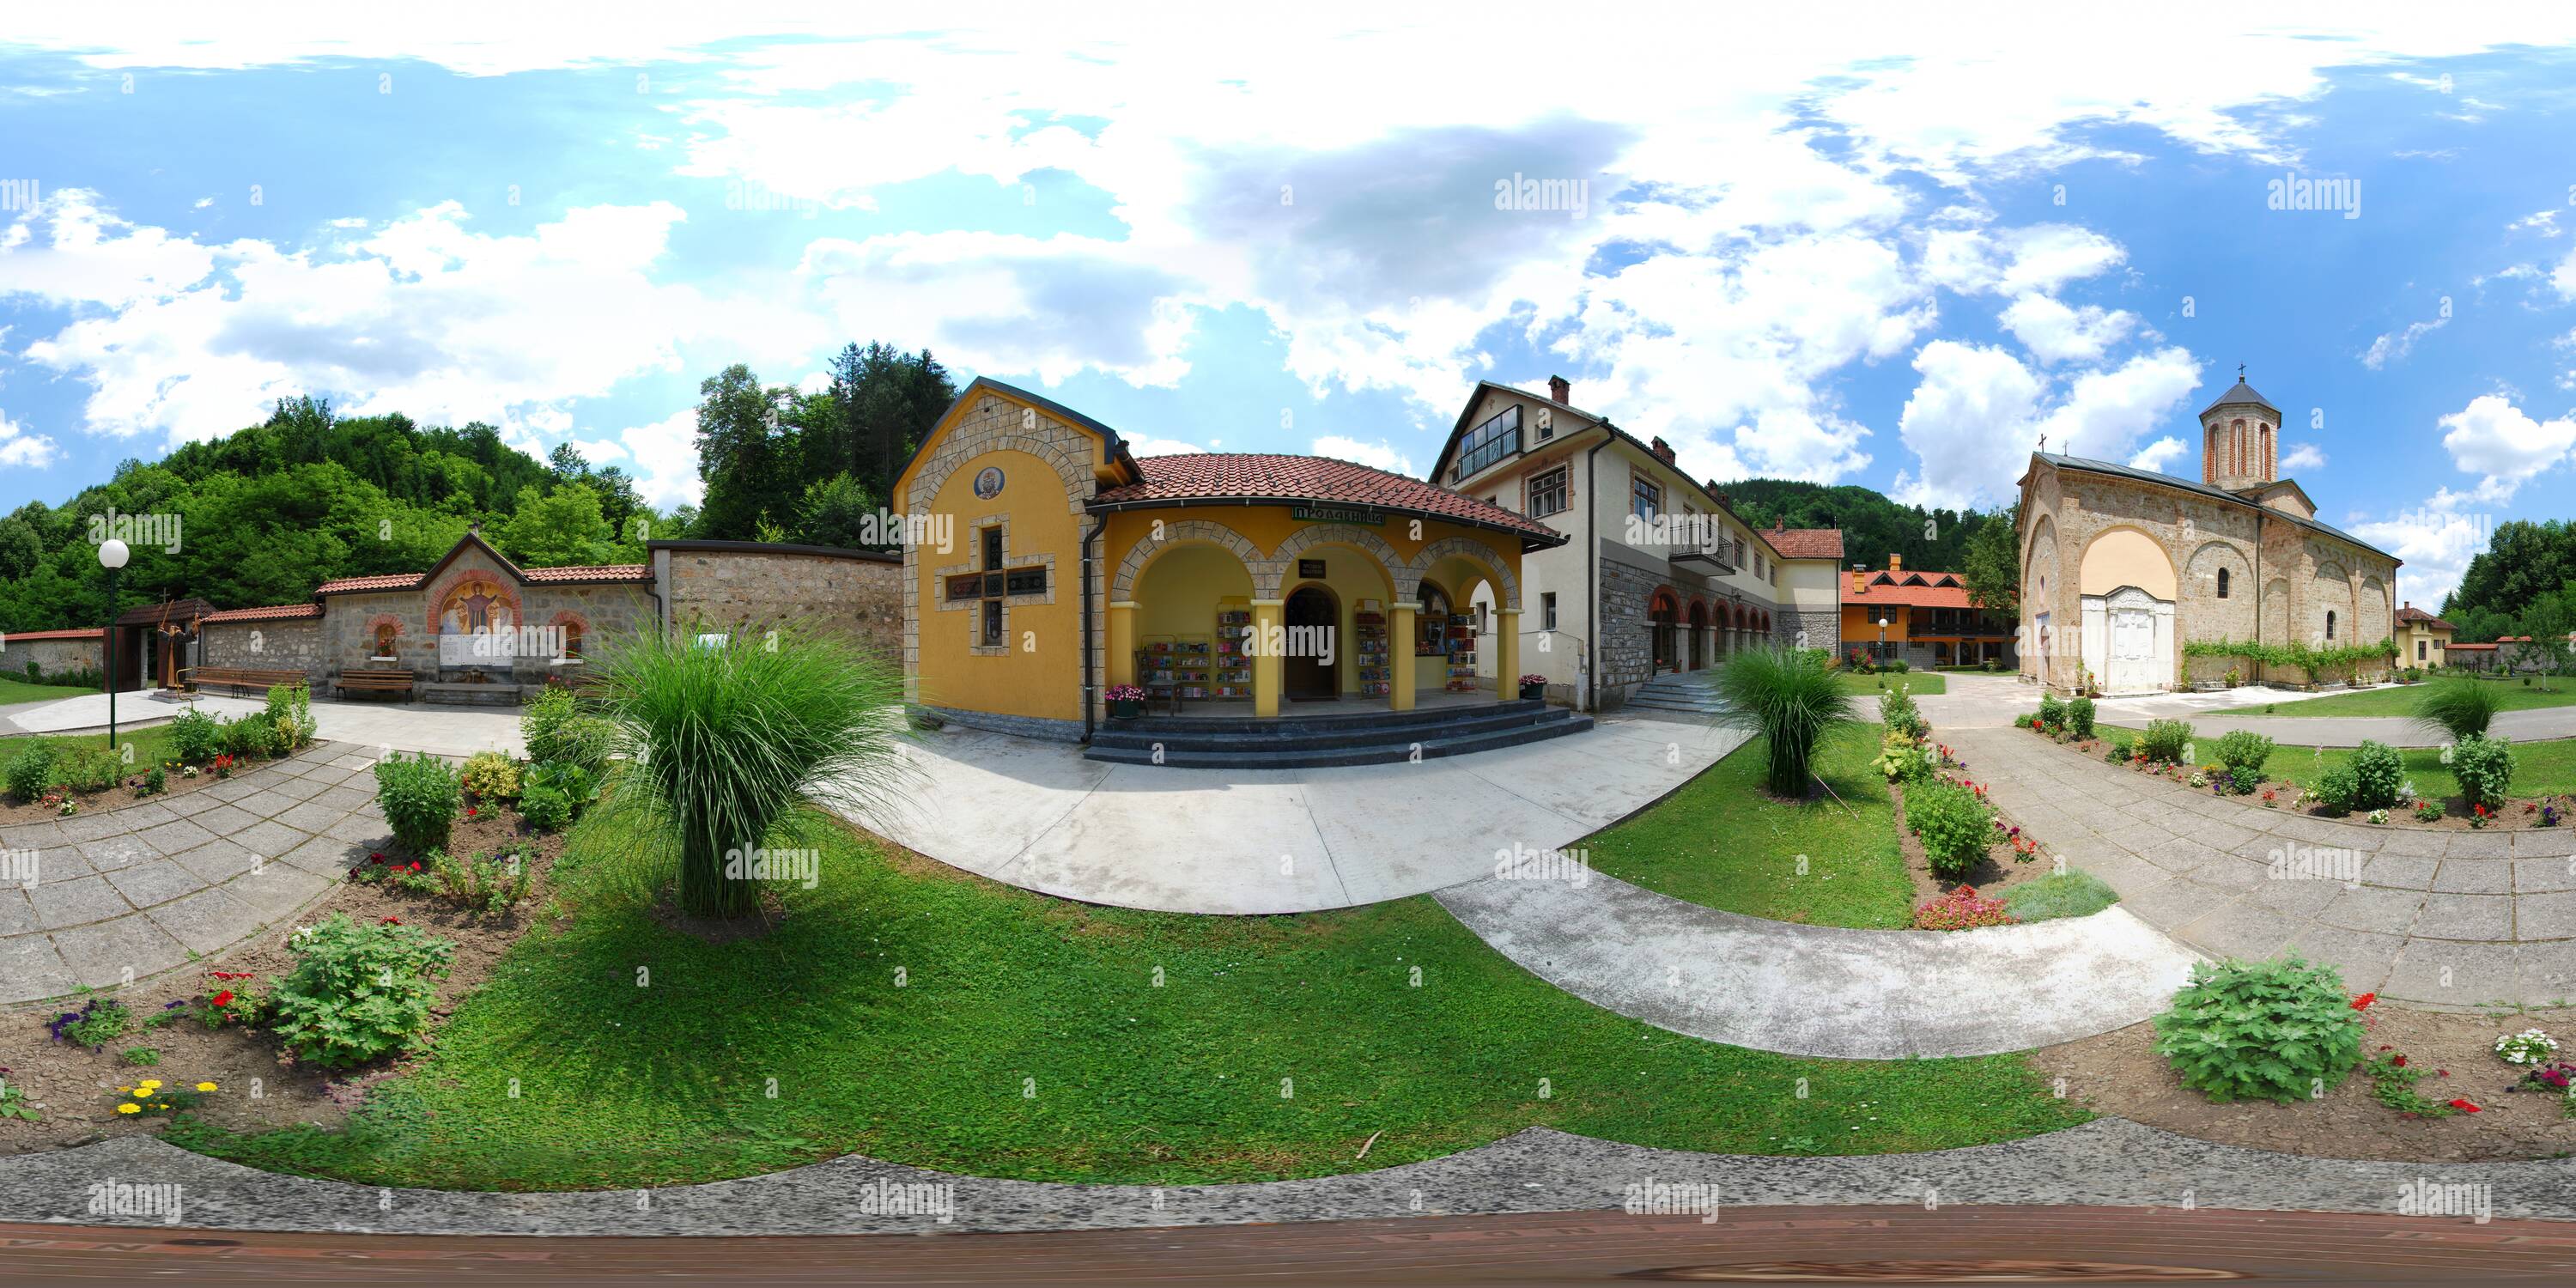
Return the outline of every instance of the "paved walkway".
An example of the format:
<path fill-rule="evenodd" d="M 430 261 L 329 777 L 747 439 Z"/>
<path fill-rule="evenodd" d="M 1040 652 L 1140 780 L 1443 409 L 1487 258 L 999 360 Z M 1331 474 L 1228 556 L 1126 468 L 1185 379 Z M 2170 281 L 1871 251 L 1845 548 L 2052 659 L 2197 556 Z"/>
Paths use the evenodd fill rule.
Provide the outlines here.
<path fill-rule="evenodd" d="M 2115 907 L 2088 917 L 1962 932 L 1862 929 L 1801 925 L 1714 910 L 1589 872 L 1581 882 L 1490 878 L 1441 891 L 1435 897 L 1472 932 L 1531 973 L 1606 1009 L 1694 1037 L 1789 1054 L 1869 1059 L 1990 1054 L 2036 1048 L 2126 1027 L 2168 1009 L 2173 992 L 2187 981 L 2195 955 Z"/>
<path fill-rule="evenodd" d="M 850 812 L 855 822 L 931 857 L 1008 884 L 1087 902 L 1160 911 L 1227 914 L 1278 914 L 1351 906 L 1415 895 L 1493 874 L 1499 854 L 1563 847 L 1654 802 L 1741 744 L 1743 732 L 1704 722 L 1608 717 L 1591 730 L 1518 747 L 1409 764 L 1247 772 L 1114 764 L 1083 759 L 1078 747 L 952 727 L 906 746 L 915 775 L 906 805 Z"/>
<path fill-rule="evenodd" d="M 2098 720 L 2104 724 L 2141 729 L 2153 719 L 2172 718 L 2190 720 L 2197 735 L 2212 736 L 2247 728 L 2289 746 L 2351 747 L 2366 739 L 2398 747 L 2435 747 L 2450 740 L 2417 726 L 2407 717 L 2266 716 L 2259 714 L 2215 714 L 2225 709 L 2289 703 L 2319 696 L 2251 686 L 2227 690 L 2097 699 Z M 1917 705 L 1932 723 L 1945 729 L 2005 727 L 2037 711 L 2040 690 L 2011 676 L 1947 673 L 1947 693 L 1918 696 Z M 2576 705 L 2500 712 L 2495 718 L 2490 732 L 2522 742 L 2576 738 Z"/>
<path fill-rule="evenodd" d="M 2306 1158 L 2202 1142 L 2112 1117 L 2006 1144 L 1916 1154 L 1797 1157 L 1722 1155 L 1642 1148 L 1538 1128 L 1436 1160 L 1313 1180 L 1194 1186 L 1063 1184 L 985 1179 L 903 1167 L 856 1155 L 752 1179 L 650 1190 L 523 1193 L 392 1190 L 259 1172 L 185 1152 L 149 1136 L 131 1136 L 71 1150 L 0 1157 L 0 1221 L 348 1233 L 540 1235 L 789 1235 L 1127 1229 L 1478 1214 L 1620 1210 L 1639 1183 L 1710 1185 L 1724 1208 L 1786 1203 L 1845 1206 L 2031 1204 L 2371 1213 L 2389 1223 L 2387 1233 L 2440 1231 L 2441 1224 L 2396 1216 L 2406 1185 L 2422 1181 L 2488 1186 L 2495 1218 L 2576 1220 L 2576 1164 L 2567 1160 L 2441 1165 Z M 91 1183 L 180 1185 L 182 1218 L 97 1216 L 88 1210 Z M 888 1185 L 950 1185 L 950 1218 L 883 1214 Z"/>
<path fill-rule="evenodd" d="M 37 877 L 30 885 L 0 889 L 0 1005 L 61 996 L 81 986 L 104 987 L 178 968 L 287 919 L 325 893 L 351 864 L 386 836 L 370 775 L 373 759 L 366 749 L 319 742 L 302 753 L 191 793 L 50 821 L 0 828 L 0 848 L 34 853 Z"/>
<path fill-rule="evenodd" d="M 515 756 L 525 754 L 519 731 L 520 707 L 473 707 L 373 701 L 344 702 L 318 699 L 311 705 L 322 739 L 382 750 L 421 751 L 460 758 L 484 750 L 499 750 Z M 105 694 L 85 694 L 34 708 L 14 707 L 0 713 L 8 725 L 0 733 L 57 734 L 105 730 L 108 700 Z M 204 694 L 168 699 L 146 691 L 118 694 L 116 712 L 120 728 L 165 723 L 191 704 L 229 719 L 265 709 L 259 700 Z"/>
<path fill-rule="evenodd" d="M 2512 831 L 2442 831 L 2362 826 L 2258 807 L 2110 765 L 2026 733 L 2007 729 L 1942 729 L 1936 734 L 1963 754 L 1972 777 L 2051 850 L 2114 886 L 2126 911 L 2211 956 L 2261 958 L 2292 950 L 2339 967 L 2349 990 L 2437 1006 L 2474 1007 L 2497 1001 L 2549 1006 L 2576 997 L 2576 828 Z"/>

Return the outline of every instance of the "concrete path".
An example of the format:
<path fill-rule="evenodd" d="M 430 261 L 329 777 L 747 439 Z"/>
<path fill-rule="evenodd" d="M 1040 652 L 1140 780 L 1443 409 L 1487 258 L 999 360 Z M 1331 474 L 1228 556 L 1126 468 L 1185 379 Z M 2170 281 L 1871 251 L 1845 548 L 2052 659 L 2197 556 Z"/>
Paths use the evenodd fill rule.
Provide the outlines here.
<path fill-rule="evenodd" d="M 1085 760 L 1074 746 L 956 728 L 923 735 L 906 750 L 915 777 L 905 805 L 848 811 L 854 822 L 928 856 L 1008 884 L 1087 902 L 1160 911 L 1227 914 L 1281 914 L 1350 906 L 1410 896 L 1493 874 L 1498 854 L 1562 847 L 1655 801 L 1740 745 L 1744 732 L 1704 722 L 1611 717 L 1589 731 L 1513 748 L 1409 764 L 1249 772 L 1123 765 Z"/>
<path fill-rule="evenodd" d="M 1472 932 L 1531 973 L 1604 1008 L 1689 1036 L 1788 1054 L 1863 1059 L 1992 1054 L 2036 1048 L 2122 1028 L 2168 1009 L 2173 992 L 2187 981 L 2195 955 L 2115 907 L 2092 916 L 1962 932 L 1857 929 L 1794 924 L 1718 911 L 1588 871 L 1579 881 L 1491 878 L 1441 891 L 1435 897 Z"/>
<path fill-rule="evenodd" d="M 458 758 L 486 749 L 523 756 L 525 746 L 518 730 L 523 707 L 472 707 L 372 701 L 348 702 L 317 699 L 311 705 L 322 739 L 382 750 L 418 751 Z M 229 719 L 265 709 L 260 700 L 203 694 L 173 699 L 140 691 L 116 695 L 116 713 L 120 728 L 163 724 L 191 705 Z M 11 708 L 1 733 L 60 734 L 105 730 L 108 704 L 105 694 L 85 694 L 34 708 Z"/>
<path fill-rule="evenodd" d="M 292 758 L 275 762 L 183 796 L 0 829 L 0 847 L 33 856 L 35 879 L 0 889 L 0 1005 L 52 997 L 174 970 L 288 919 L 325 893 L 357 858 L 383 845 L 387 832 L 373 795 L 371 754 L 346 744 L 319 743 Z"/>
<path fill-rule="evenodd" d="M 2348 989 L 2433 1006 L 2473 1007 L 2499 1001 L 2549 1006 L 2576 997 L 2576 828 L 2477 832 L 2368 827 L 2251 805 L 2103 762 L 2011 729 L 1939 729 L 1996 801 L 2051 850 L 2113 885 L 2129 913 L 2213 957 L 2264 958 L 2292 950 L 2339 967 Z"/>
<path fill-rule="evenodd" d="M 1612 1143 L 1538 1127 L 1441 1159 L 1326 1178 L 1226 1185 L 1164 1186 L 1041 1183 L 952 1175 L 852 1156 L 765 1176 L 693 1186 L 547 1193 L 457 1192 L 380 1188 L 260 1172 L 189 1153 L 148 1136 L 131 1136 L 71 1150 L 0 1157 L 0 1221 L 69 1225 L 390 1234 L 665 1236 L 945 1233 L 1206 1226 L 1484 1214 L 1619 1211 L 1638 1185 L 1708 1186 L 1723 1210 L 1780 1204 L 1957 1208 L 1998 1205 L 2348 1212 L 2379 1215 L 2385 1239 L 2467 1237 L 2456 1220 L 2404 1217 L 2399 1206 L 2420 1182 L 2482 1186 L 2496 1218 L 2576 1220 L 2576 1163 L 2564 1160 L 2437 1165 L 2310 1158 L 2202 1142 L 2116 1118 L 2104 1118 L 2060 1132 L 2002 1144 L 1917 1154 L 1790 1157 L 1705 1154 Z M 92 1185 L 177 1186 L 178 1217 L 92 1213 Z M 887 1200 L 915 1195 L 946 1202 L 889 1214 Z"/>

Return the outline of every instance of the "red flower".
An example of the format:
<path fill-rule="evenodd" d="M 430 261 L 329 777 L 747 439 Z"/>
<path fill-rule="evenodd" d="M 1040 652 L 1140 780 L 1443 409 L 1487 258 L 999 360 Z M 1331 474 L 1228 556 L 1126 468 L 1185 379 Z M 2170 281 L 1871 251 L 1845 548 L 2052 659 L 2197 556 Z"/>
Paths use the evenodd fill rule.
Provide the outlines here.
<path fill-rule="evenodd" d="M 381 863 L 385 856 L 380 852 L 371 852 L 369 856 L 369 861 L 375 863 Z"/>
<path fill-rule="evenodd" d="M 231 990 L 227 989 L 216 994 L 209 999 L 212 1005 L 218 1008 L 228 1006 L 233 1000 L 235 995 Z"/>
<path fill-rule="evenodd" d="M 468 818 L 476 817 L 478 812 L 477 808 L 469 805 L 464 812 L 464 816 Z"/>
<path fill-rule="evenodd" d="M 2477 1113 L 2482 1111 L 2481 1107 L 2465 1099 L 2454 1099 L 2448 1102 L 2450 1108 L 2468 1113 Z"/>
<path fill-rule="evenodd" d="M 400 919 L 394 916 L 388 916 L 380 919 L 380 925 L 397 925 L 401 924 Z"/>
<path fill-rule="evenodd" d="M 2350 1008 L 2357 1011 L 2366 1009 L 2376 1001 L 2376 992 L 2370 992 L 2354 997 L 2350 1003 Z"/>
<path fill-rule="evenodd" d="M 2406 1067 L 2408 1063 L 2407 1057 L 2402 1054 L 2399 1054 L 2392 1057 L 2392 1062 L 2395 1067 Z"/>

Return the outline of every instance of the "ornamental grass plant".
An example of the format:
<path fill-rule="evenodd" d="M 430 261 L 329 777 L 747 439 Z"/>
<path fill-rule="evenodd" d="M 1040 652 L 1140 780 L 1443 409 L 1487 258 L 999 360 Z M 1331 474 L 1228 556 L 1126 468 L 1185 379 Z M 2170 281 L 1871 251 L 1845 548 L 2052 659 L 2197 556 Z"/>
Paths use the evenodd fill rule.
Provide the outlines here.
<path fill-rule="evenodd" d="M 1716 688 L 1731 708 L 1751 719 L 1767 741 L 1766 786 L 1774 796 L 1800 800 L 1807 792 L 1814 749 L 1820 738 L 1835 729 L 1859 723 L 1850 697 L 1843 692 L 1832 670 L 1809 655 L 1778 648 L 1757 648 L 1736 654 L 1718 673 Z"/>
<path fill-rule="evenodd" d="M 899 669 L 880 655 L 834 635 L 790 627 L 771 632 L 724 635 L 648 630 L 605 647 L 597 674 L 599 708 L 614 730 L 614 751 L 627 761 L 612 797 L 598 808 L 633 815 L 646 844 L 630 856 L 630 893 L 676 879 L 679 908 L 693 916 L 738 917 L 757 911 L 761 881 L 727 876 L 728 852 L 739 859 L 814 820 L 817 810 L 830 805 L 871 812 L 892 802 L 907 773 L 900 757 L 902 681 Z"/>

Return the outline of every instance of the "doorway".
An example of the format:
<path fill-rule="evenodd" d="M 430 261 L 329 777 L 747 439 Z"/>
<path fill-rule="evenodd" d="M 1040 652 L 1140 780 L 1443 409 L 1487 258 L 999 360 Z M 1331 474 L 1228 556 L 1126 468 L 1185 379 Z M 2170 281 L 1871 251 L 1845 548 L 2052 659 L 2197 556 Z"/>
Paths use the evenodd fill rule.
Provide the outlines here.
<path fill-rule="evenodd" d="M 1339 605 L 1324 586 L 1310 584 L 1297 588 L 1285 602 L 1282 622 L 1289 630 L 1282 662 L 1282 689 L 1287 698 L 1300 701 L 1329 700 L 1340 697 L 1336 673 Z"/>

